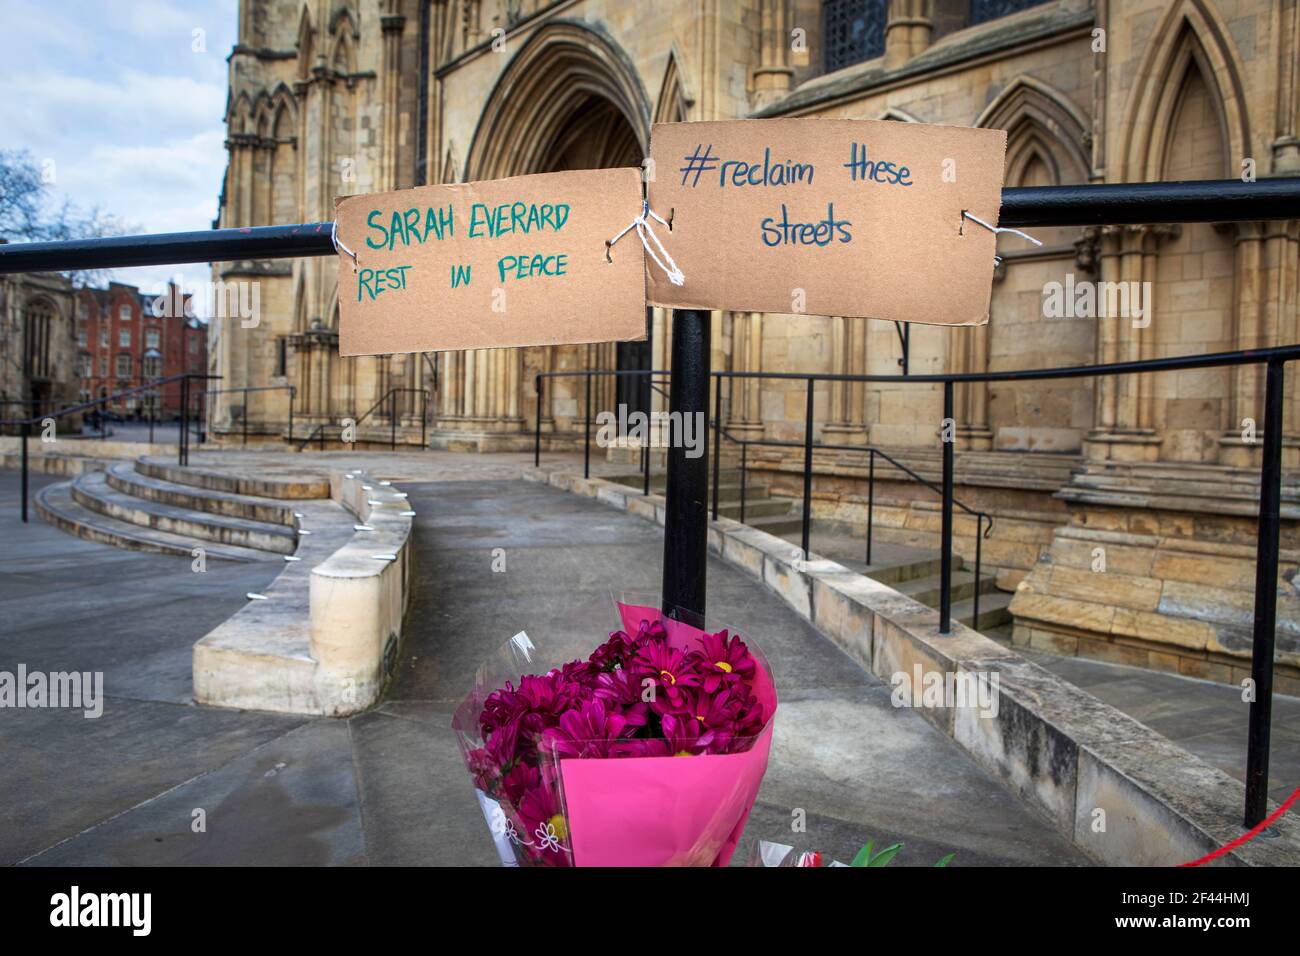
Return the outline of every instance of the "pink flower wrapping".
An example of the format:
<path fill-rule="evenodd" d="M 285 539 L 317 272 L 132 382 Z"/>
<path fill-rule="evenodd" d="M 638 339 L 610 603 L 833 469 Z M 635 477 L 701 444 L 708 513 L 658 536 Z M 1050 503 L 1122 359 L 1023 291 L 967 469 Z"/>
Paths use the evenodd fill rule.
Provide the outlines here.
<path fill-rule="evenodd" d="M 532 665 L 534 649 L 524 634 L 506 646 L 515 659 L 508 664 L 481 668 L 476 686 L 457 710 L 453 725 L 503 862 L 526 865 L 603 866 L 726 865 L 734 852 L 766 769 L 777 699 L 770 671 L 760 652 L 726 630 L 711 634 L 665 617 L 655 608 L 619 603 L 622 627 L 587 658 L 514 680 L 493 680 L 505 668 Z"/>

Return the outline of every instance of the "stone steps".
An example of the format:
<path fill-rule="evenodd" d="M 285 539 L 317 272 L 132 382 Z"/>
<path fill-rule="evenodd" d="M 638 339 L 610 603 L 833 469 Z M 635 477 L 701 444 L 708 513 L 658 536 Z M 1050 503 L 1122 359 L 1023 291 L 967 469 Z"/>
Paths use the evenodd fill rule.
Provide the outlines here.
<path fill-rule="evenodd" d="M 912 578 L 890 585 L 896 590 L 930 607 L 938 607 L 941 597 L 941 574 L 936 573 Z M 972 597 L 976 590 L 975 576 L 972 572 L 963 570 L 954 570 L 951 577 L 951 594 L 953 603 Z M 982 596 L 997 591 L 994 576 L 986 574 L 981 577 L 979 592 Z"/>
<path fill-rule="evenodd" d="M 990 588 L 981 592 L 978 623 L 974 621 L 974 600 L 970 597 L 960 600 L 955 600 L 951 606 L 951 614 L 953 619 L 981 633 L 987 633 L 1010 625 L 1013 619 L 1009 607 L 1013 594 Z"/>
<path fill-rule="evenodd" d="M 215 514 L 257 522 L 281 525 L 291 528 L 295 526 L 294 507 L 283 500 L 207 489 L 188 484 L 153 477 L 138 470 L 133 463 L 121 463 L 110 467 L 106 474 L 108 484 L 118 491 L 136 498 L 185 509 Z"/>
<path fill-rule="evenodd" d="M 106 472 L 88 472 L 72 480 L 71 489 L 72 498 L 84 508 L 108 517 L 154 530 L 195 539 L 201 544 L 215 543 L 283 555 L 292 554 L 296 547 L 298 534 L 295 529 L 284 525 L 233 517 L 202 510 L 194 510 L 128 494 L 111 487 Z"/>
<path fill-rule="evenodd" d="M 261 550 L 197 541 L 190 537 L 143 527 L 133 523 L 116 519 L 86 508 L 73 499 L 71 481 L 48 485 L 35 495 L 34 504 L 38 515 L 53 526 L 83 539 L 124 549 L 191 557 L 196 547 L 203 547 L 207 558 L 245 562 L 275 559 L 275 555 Z"/>
<path fill-rule="evenodd" d="M 318 475 L 306 474 L 250 475 L 247 471 L 222 471 L 177 465 L 173 460 L 154 457 L 143 457 L 135 462 L 135 469 L 145 476 L 217 492 L 282 500 L 322 499 L 330 496 L 329 480 Z"/>

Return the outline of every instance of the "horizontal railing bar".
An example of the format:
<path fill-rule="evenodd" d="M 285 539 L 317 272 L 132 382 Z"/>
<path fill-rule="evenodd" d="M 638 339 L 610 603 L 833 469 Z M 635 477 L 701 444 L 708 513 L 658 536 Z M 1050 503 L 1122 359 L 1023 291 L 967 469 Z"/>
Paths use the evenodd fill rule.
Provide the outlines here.
<path fill-rule="evenodd" d="M 57 418 L 100 406 L 130 395 L 156 391 L 159 386 L 189 379 L 218 380 L 222 377 L 198 373 L 183 373 L 148 384 L 134 387 L 117 392 L 55 412 L 26 419 L 12 420 L 0 420 L 0 425 L 33 425 L 41 423 L 45 418 Z"/>
<path fill-rule="evenodd" d="M 288 390 L 292 391 L 296 390 L 296 386 L 292 385 L 270 385 L 266 386 L 235 387 L 224 389 L 213 389 L 205 390 L 204 394 L 211 395 L 265 391 L 272 390 Z"/>
<path fill-rule="evenodd" d="M 155 265 L 322 256 L 332 254 L 331 222 L 290 225 L 236 228 L 49 242 L 0 244 L 0 274 L 23 272 L 64 271 L 79 269 L 100 269 Z"/>
<path fill-rule="evenodd" d="M 1228 180 L 1003 188 L 999 225 L 1022 226 L 1116 225 L 1181 222 L 1220 222 L 1300 218 L 1300 178 L 1275 178 L 1247 182 Z M 330 222 L 312 223 L 34 243 L 0 243 L 0 274 L 321 256 L 334 254 Z"/>
<path fill-rule="evenodd" d="M 1026 187 L 1003 189 L 999 225 L 1023 227 L 1048 226 L 1122 225 L 1152 223 L 1229 222 L 1233 221 L 1290 219 L 1300 216 L 1300 178 L 1290 177 L 1243 182 L 1239 180 L 1214 180 L 1124 184 L 1091 184 L 1045 187 Z"/>
<path fill-rule="evenodd" d="M 848 451 L 869 453 L 873 452 L 883 458 L 915 481 L 942 496 L 942 489 L 897 460 L 876 446 L 821 443 L 814 442 L 812 446 L 814 450 Z M 755 445 L 760 446 L 805 448 L 804 441 L 769 439 L 737 439 L 725 429 L 717 429 L 723 437 L 735 444 L 743 446 Z M 971 508 L 954 498 L 954 504 L 970 515 L 992 519 L 989 514 Z"/>
<path fill-rule="evenodd" d="M 1300 344 L 1259 349 L 1232 351 L 1196 356 L 1175 356 L 1108 364 L 1041 369 L 1028 369 L 981 373 L 888 374 L 868 374 L 736 371 L 711 371 L 710 376 L 726 378 L 832 382 L 899 382 L 924 383 L 1022 381 L 1156 372 L 1265 363 L 1274 359 L 1289 360 L 1300 359 Z M 540 373 L 542 377 L 578 377 L 592 375 L 629 375 L 662 374 L 640 370 L 585 370 Z"/>

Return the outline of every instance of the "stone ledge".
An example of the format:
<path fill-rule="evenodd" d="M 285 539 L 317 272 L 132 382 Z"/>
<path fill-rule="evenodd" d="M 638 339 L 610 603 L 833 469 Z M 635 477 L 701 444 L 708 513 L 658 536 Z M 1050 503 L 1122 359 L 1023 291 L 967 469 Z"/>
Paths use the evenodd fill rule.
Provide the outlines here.
<path fill-rule="evenodd" d="M 938 613 L 885 586 L 812 554 L 806 562 L 788 542 L 728 519 L 710 522 L 709 550 L 758 577 L 862 666 L 887 683 L 896 672 L 951 675 L 968 674 L 987 681 L 996 673 L 999 687 L 997 715 L 985 716 L 975 707 L 921 708 L 920 713 L 1018 794 L 1046 814 L 1084 853 L 1101 863 L 1117 865 L 1175 865 L 1205 855 L 1239 836 L 1245 786 L 1137 721 L 975 631 L 954 622 L 950 636 L 938 634 Z M 523 477 L 592 498 L 663 523 L 663 496 L 643 496 L 603 479 L 532 469 Z M 1300 821 L 1284 815 L 1272 830 L 1215 861 L 1219 865 L 1300 865 Z"/>
<path fill-rule="evenodd" d="M 310 522 L 312 535 L 301 538 L 297 562 L 290 562 L 265 592 L 269 600 L 254 600 L 194 645 L 193 678 L 196 701 L 210 705 L 300 714 L 344 716 L 366 709 L 378 700 L 396 658 L 410 586 L 412 519 L 401 513 L 410 509 L 403 493 L 358 473 L 336 473 L 329 478 L 331 497 L 342 509 L 347 521 Z M 307 518 L 323 518 L 321 510 L 302 505 Z M 356 520 L 372 530 L 355 530 Z"/>

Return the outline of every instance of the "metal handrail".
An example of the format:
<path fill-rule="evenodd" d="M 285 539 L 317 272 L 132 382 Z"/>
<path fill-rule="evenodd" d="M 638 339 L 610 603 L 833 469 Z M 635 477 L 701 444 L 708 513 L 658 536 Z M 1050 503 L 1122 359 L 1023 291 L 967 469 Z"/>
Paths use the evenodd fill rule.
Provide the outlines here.
<path fill-rule="evenodd" d="M 0 425 L 21 425 L 21 476 L 20 511 L 22 523 L 28 523 L 29 479 L 30 467 L 28 441 L 33 425 L 43 423 L 46 419 L 59 418 L 118 401 L 127 396 L 147 392 L 156 393 L 159 386 L 176 382 L 180 382 L 182 393 L 180 428 L 178 444 L 178 465 L 188 465 L 188 437 L 189 386 L 191 379 L 206 380 L 215 380 L 221 377 L 198 373 L 180 373 L 144 385 L 132 387 L 54 412 L 25 419 L 0 420 Z M 104 437 L 103 420 L 101 416 L 101 438 Z M 153 423 L 151 419 L 151 444 Z"/>
<path fill-rule="evenodd" d="M 880 456 L 912 479 L 943 497 L 943 489 L 875 446 L 822 443 L 814 442 L 811 447 L 815 450 L 865 452 L 869 453 L 868 492 L 865 563 L 869 569 L 872 563 L 874 506 L 875 456 Z M 982 568 L 982 540 L 990 536 L 993 528 L 993 517 L 987 513 L 970 507 L 954 497 L 953 504 L 969 515 L 977 518 L 975 565 L 974 573 L 975 583 L 972 611 L 973 627 L 979 630 L 979 611 Z M 739 522 L 745 523 L 748 445 L 804 448 L 805 442 L 771 439 L 738 439 L 722 427 L 719 419 L 715 419 L 712 427 L 715 433 L 741 447 L 740 502 Z M 721 456 L 720 450 L 713 455 L 714 469 L 712 496 L 712 513 L 715 522 L 719 515 L 719 464 Z M 808 560 L 811 517 L 809 511 L 805 510 L 801 517 L 804 560 Z M 811 474 L 804 474 L 805 490 L 811 479 Z"/>
<path fill-rule="evenodd" d="M 424 448 L 427 443 L 427 425 L 429 390 L 409 387 L 395 387 L 390 389 L 364 413 L 353 420 L 354 427 L 359 427 L 364 420 L 378 409 L 386 402 L 390 402 L 390 450 L 396 450 L 396 430 L 397 426 L 396 395 L 403 393 L 415 393 L 421 395 L 421 438 L 420 447 Z M 317 440 L 323 451 L 326 432 L 330 427 L 342 430 L 344 426 L 337 422 L 325 422 L 315 425 L 305 438 L 298 441 L 299 449 L 304 449 L 313 440 Z"/>
<path fill-rule="evenodd" d="M 249 386 L 205 390 L 204 395 L 209 396 L 228 394 L 244 394 L 256 392 L 288 390 L 289 394 L 288 431 L 285 440 L 286 444 L 290 442 L 293 430 L 294 412 L 294 403 L 296 396 L 296 386 L 289 384 L 283 385 Z M 248 415 L 247 400 L 241 407 L 240 419 L 241 423 L 241 446 L 246 446 L 248 438 Z"/>

